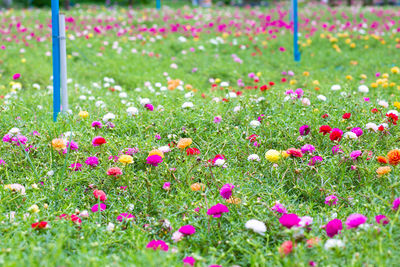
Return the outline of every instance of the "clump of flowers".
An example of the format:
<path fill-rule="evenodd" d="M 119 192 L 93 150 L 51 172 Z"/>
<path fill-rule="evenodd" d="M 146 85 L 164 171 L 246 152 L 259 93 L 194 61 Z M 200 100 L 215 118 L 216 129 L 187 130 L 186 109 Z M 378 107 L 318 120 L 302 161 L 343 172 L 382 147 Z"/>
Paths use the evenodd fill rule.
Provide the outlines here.
<path fill-rule="evenodd" d="M 156 250 L 168 251 L 169 247 L 164 241 L 160 240 L 152 240 L 147 244 L 146 248 Z"/>

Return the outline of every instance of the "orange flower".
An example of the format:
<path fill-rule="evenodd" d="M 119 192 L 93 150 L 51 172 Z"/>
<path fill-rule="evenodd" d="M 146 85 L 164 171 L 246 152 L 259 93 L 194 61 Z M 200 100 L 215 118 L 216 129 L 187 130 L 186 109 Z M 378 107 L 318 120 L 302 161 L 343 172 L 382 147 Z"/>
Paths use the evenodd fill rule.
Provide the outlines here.
<path fill-rule="evenodd" d="M 181 138 L 178 142 L 177 147 L 181 149 L 183 149 L 187 147 L 192 144 L 192 139 L 190 138 Z"/>
<path fill-rule="evenodd" d="M 164 158 L 164 153 L 161 151 L 157 149 L 152 150 L 150 151 L 148 156 L 157 155 L 158 155 L 162 158 Z"/>
<path fill-rule="evenodd" d="M 52 146 L 55 150 L 60 151 L 66 149 L 66 141 L 63 139 L 59 138 L 57 139 L 53 139 L 52 142 Z"/>
<path fill-rule="evenodd" d="M 388 163 L 388 159 L 383 156 L 378 156 L 377 159 L 378 162 L 383 164 L 387 164 Z"/>
<path fill-rule="evenodd" d="M 388 152 L 387 156 L 389 163 L 390 164 L 394 166 L 399 164 L 400 162 L 400 151 L 399 149 L 395 149 Z"/>
<path fill-rule="evenodd" d="M 233 204 L 239 204 L 241 203 L 241 199 L 237 197 L 232 197 L 228 199 L 226 199 L 227 204 L 228 203 Z"/>
<path fill-rule="evenodd" d="M 306 242 L 308 248 L 311 248 L 319 244 L 321 240 L 319 239 L 321 238 L 315 237 L 308 239 Z"/>
<path fill-rule="evenodd" d="M 376 171 L 376 172 L 378 175 L 380 177 L 390 172 L 391 172 L 391 167 L 389 166 L 382 166 L 384 167 L 379 167 Z"/>
<path fill-rule="evenodd" d="M 190 186 L 192 191 L 200 191 L 200 190 L 204 191 L 205 189 L 205 185 L 201 183 L 195 183 Z"/>

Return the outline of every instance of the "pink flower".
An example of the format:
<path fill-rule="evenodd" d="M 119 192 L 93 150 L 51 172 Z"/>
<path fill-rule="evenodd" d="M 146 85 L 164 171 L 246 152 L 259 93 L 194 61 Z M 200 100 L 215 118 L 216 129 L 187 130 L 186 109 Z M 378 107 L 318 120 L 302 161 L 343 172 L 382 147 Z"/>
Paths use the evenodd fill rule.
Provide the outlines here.
<path fill-rule="evenodd" d="M 215 117 L 214 118 L 214 123 L 218 124 L 222 121 L 222 117 L 221 116 L 217 116 Z"/>
<path fill-rule="evenodd" d="M 13 75 L 13 80 L 16 80 L 20 78 L 21 74 L 19 73 L 17 73 Z"/>
<path fill-rule="evenodd" d="M 385 225 L 389 223 L 389 219 L 384 215 L 377 215 L 375 218 L 376 222 L 379 224 Z"/>
<path fill-rule="evenodd" d="M 122 213 L 118 216 L 117 217 L 117 221 L 121 222 L 128 219 L 135 218 L 135 216 L 129 213 Z"/>
<path fill-rule="evenodd" d="M 229 209 L 224 205 L 219 203 L 213 206 L 207 211 L 207 215 L 211 215 L 215 218 L 217 218 L 221 217 L 222 213 L 228 213 L 229 211 Z"/>
<path fill-rule="evenodd" d="M 102 124 L 100 121 L 93 121 L 91 125 L 91 127 L 100 129 L 100 127 L 101 129 L 103 125 Z"/>
<path fill-rule="evenodd" d="M 289 229 L 293 227 L 294 226 L 298 226 L 301 220 L 296 214 L 283 214 L 279 220 L 279 221 L 283 227 L 284 226 L 287 227 Z"/>
<path fill-rule="evenodd" d="M 324 203 L 329 206 L 334 205 L 336 205 L 338 200 L 338 199 L 339 198 L 334 195 L 330 195 L 325 198 L 325 202 Z"/>
<path fill-rule="evenodd" d="M 180 227 L 178 231 L 183 234 L 186 235 L 191 235 L 195 233 L 196 231 L 195 227 L 194 227 L 191 225 L 185 225 L 181 227 Z"/>
<path fill-rule="evenodd" d="M 221 187 L 220 191 L 220 195 L 225 199 L 229 199 L 231 197 L 233 188 L 236 187 L 232 184 L 225 184 L 225 185 Z"/>
<path fill-rule="evenodd" d="M 74 171 L 81 171 L 82 167 L 82 164 L 80 163 L 74 163 L 70 165 L 70 169 Z"/>
<path fill-rule="evenodd" d="M 357 151 L 352 151 L 350 154 L 350 156 L 354 161 L 358 159 L 362 154 L 362 151 L 360 150 L 355 150 Z"/>
<path fill-rule="evenodd" d="M 154 109 L 153 105 L 149 103 L 147 105 L 146 103 L 144 107 L 150 111 L 153 111 Z"/>
<path fill-rule="evenodd" d="M 153 240 L 149 242 L 146 247 L 147 248 L 155 250 L 159 250 L 158 249 L 165 251 L 168 251 L 169 247 L 168 246 L 164 241 L 160 240 Z"/>
<path fill-rule="evenodd" d="M 117 177 L 123 174 L 122 173 L 122 172 L 120 168 L 116 167 L 112 167 L 107 170 L 107 175 Z"/>
<path fill-rule="evenodd" d="M 95 204 L 91 209 L 92 213 L 93 211 L 94 213 L 99 211 L 100 208 L 100 211 L 104 211 L 106 208 L 106 204 L 102 203 L 98 204 Z"/>
<path fill-rule="evenodd" d="M 278 202 L 276 202 L 274 206 L 271 209 L 272 211 L 277 212 L 282 214 L 286 214 L 287 212 L 286 208 L 283 206 L 284 205 Z"/>
<path fill-rule="evenodd" d="M 171 190 L 170 189 L 170 182 L 165 182 L 163 186 L 163 189 L 167 191 Z"/>
<path fill-rule="evenodd" d="M 303 157 L 303 155 L 300 149 L 293 148 L 289 148 L 286 152 L 288 154 L 292 156 L 293 157 L 299 157 L 299 158 Z"/>
<path fill-rule="evenodd" d="M 304 154 L 309 153 L 307 154 L 311 154 L 315 151 L 315 147 L 314 146 L 310 144 L 308 144 L 304 145 L 301 149 L 301 152 Z"/>
<path fill-rule="evenodd" d="M 309 134 L 310 130 L 310 129 L 309 125 L 303 125 L 299 128 L 299 132 L 301 136 L 305 136 Z"/>
<path fill-rule="evenodd" d="M 97 190 L 97 189 L 93 191 L 93 196 L 94 194 L 95 199 L 99 199 L 99 200 L 104 202 L 105 200 L 106 202 L 107 197 L 104 191 L 100 190 Z"/>
<path fill-rule="evenodd" d="M 92 167 L 96 167 L 99 163 L 99 161 L 97 157 L 88 157 L 85 162 L 85 164 L 86 164 Z"/>
<path fill-rule="evenodd" d="M 347 219 L 345 225 L 346 223 L 347 229 L 356 228 L 361 225 L 365 223 L 367 221 L 367 217 L 361 214 L 350 214 Z"/>
<path fill-rule="evenodd" d="M 147 156 L 146 163 L 156 167 L 160 163 L 163 161 L 162 157 L 158 155 L 152 155 L 148 157 Z"/>
<path fill-rule="evenodd" d="M 400 203 L 400 198 L 397 198 L 393 201 L 392 206 L 392 210 L 397 211 L 399 209 Z"/>
<path fill-rule="evenodd" d="M 328 236 L 332 238 L 334 236 L 338 234 L 343 228 L 342 221 L 338 219 L 334 219 L 329 222 L 328 223 L 325 227 L 326 232 Z"/>
<path fill-rule="evenodd" d="M 184 266 L 194 266 L 195 262 L 195 259 L 192 257 L 185 257 L 183 260 Z"/>
<path fill-rule="evenodd" d="M 95 146 L 100 146 L 106 143 L 107 143 L 105 139 L 106 138 L 100 137 L 102 136 L 99 136 L 95 137 L 92 141 L 92 145 Z"/>

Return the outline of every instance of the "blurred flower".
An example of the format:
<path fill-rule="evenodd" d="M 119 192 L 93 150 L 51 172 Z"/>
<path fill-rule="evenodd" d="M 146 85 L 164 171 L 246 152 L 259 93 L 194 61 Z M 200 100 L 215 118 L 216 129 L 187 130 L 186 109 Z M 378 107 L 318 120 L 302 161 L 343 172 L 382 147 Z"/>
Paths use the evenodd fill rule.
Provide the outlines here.
<path fill-rule="evenodd" d="M 252 230 L 256 233 L 257 233 L 264 236 L 267 229 L 264 223 L 260 221 L 255 219 L 251 219 L 245 223 L 245 228 Z"/>
<path fill-rule="evenodd" d="M 281 224 L 283 226 L 290 229 L 291 228 L 294 226 L 298 226 L 301 220 L 297 215 L 292 213 L 293 214 L 284 214 L 280 217 L 279 221 Z"/>
<path fill-rule="evenodd" d="M 149 242 L 146 247 L 147 248 L 151 249 L 156 250 L 168 251 L 169 247 L 168 246 L 164 241 L 160 240 L 153 240 Z"/>
<path fill-rule="evenodd" d="M 215 218 L 217 218 L 221 217 L 222 213 L 228 213 L 229 211 L 229 210 L 225 205 L 218 203 L 207 210 L 207 215 L 211 215 Z"/>
<path fill-rule="evenodd" d="M 361 225 L 365 223 L 367 221 L 367 217 L 361 214 L 352 214 L 350 215 L 349 215 L 346 221 L 346 223 L 347 229 L 356 228 Z"/>
<path fill-rule="evenodd" d="M 133 163 L 133 157 L 129 155 L 123 154 L 125 155 L 121 155 L 118 160 L 120 160 L 118 161 L 124 164 L 129 164 Z"/>

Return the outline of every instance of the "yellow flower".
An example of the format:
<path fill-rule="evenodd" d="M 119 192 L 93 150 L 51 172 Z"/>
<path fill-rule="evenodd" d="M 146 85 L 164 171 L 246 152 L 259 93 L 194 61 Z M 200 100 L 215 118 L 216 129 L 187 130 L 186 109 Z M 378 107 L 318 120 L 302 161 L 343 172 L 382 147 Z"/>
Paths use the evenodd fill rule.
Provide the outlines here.
<path fill-rule="evenodd" d="M 217 78 L 215 79 L 215 83 L 220 83 L 221 81 L 221 79 Z"/>
<path fill-rule="evenodd" d="M 157 155 L 158 155 L 163 158 L 164 158 L 164 153 L 161 151 L 157 149 L 152 150 L 150 151 L 148 156 Z"/>
<path fill-rule="evenodd" d="M 261 77 L 262 73 L 260 72 L 258 72 L 256 73 L 257 77 Z"/>
<path fill-rule="evenodd" d="M 290 80 L 290 85 L 293 85 L 297 83 L 297 81 L 295 80 Z"/>
<path fill-rule="evenodd" d="M 371 87 L 373 88 L 377 88 L 378 86 L 378 84 L 376 83 L 371 83 Z"/>
<path fill-rule="evenodd" d="M 396 101 L 395 100 L 394 105 L 395 107 L 399 109 L 400 109 L 400 102 Z"/>
<path fill-rule="evenodd" d="M 86 111 L 80 111 L 78 115 L 82 118 L 84 119 L 89 117 L 89 113 Z"/>
<path fill-rule="evenodd" d="M 391 167 L 389 166 L 382 166 L 384 167 L 379 167 L 376 171 L 376 172 L 378 175 L 380 177 L 390 172 L 391 172 Z"/>
<path fill-rule="evenodd" d="M 348 80 L 353 80 L 353 77 L 351 75 L 347 75 L 346 78 Z"/>
<path fill-rule="evenodd" d="M 388 77 L 389 79 L 389 74 L 388 73 L 384 73 L 383 72 L 382 77 L 387 79 Z"/>
<path fill-rule="evenodd" d="M 60 151 L 66 149 L 66 141 L 64 139 L 58 138 L 57 139 L 53 139 L 52 142 L 52 146 L 55 150 Z"/>
<path fill-rule="evenodd" d="M 241 199 L 237 197 L 232 197 L 228 199 L 226 199 L 227 204 L 228 203 L 233 204 L 239 204 L 241 203 Z"/>
<path fill-rule="evenodd" d="M 201 183 L 195 183 L 190 186 L 190 187 L 192 191 L 200 191 L 200 190 L 204 191 L 205 189 L 205 185 Z"/>
<path fill-rule="evenodd" d="M 192 143 L 192 139 L 190 138 L 181 138 L 178 142 L 177 147 L 181 149 L 183 149 L 191 145 Z"/>
<path fill-rule="evenodd" d="M 355 48 L 356 46 L 356 44 L 355 43 L 351 43 L 350 46 L 351 48 Z"/>
<path fill-rule="evenodd" d="M 400 72 L 400 68 L 396 66 L 394 67 L 392 67 L 391 70 L 392 73 L 397 74 Z"/>
<path fill-rule="evenodd" d="M 265 158 L 270 162 L 273 162 L 274 163 L 279 161 L 281 154 L 279 151 L 271 149 L 272 150 L 268 150 L 265 154 Z"/>
<path fill-rule="evenodd" d="M 311 74 L 307 71 L 304 71 L 303 74 L 303 76 L 307 76 L 306 77 L 310 75 Z"/>
<path fill-rule="evenodd" d="M 38 213 L 40 211 L 39 207 L 35 204 L 33 205 L 32 206 L 28 208 L 28 211 L 32 213 Z"/>
<path fill-rule="evenodd" d="M 314 80 L 313 83 L 315 85 L 319 85 L 320 84 L 318 80 Z"/>
<path fill-rule="evenodd" d="M 285 151 L 281 151 L 281 154 L 284 159 L 288 158 L 289 156 L 289 154 Z"/>
<path fill-rule="evenodd" d="M 123 155 L 119 157 L 119 161 L 124 164 L 129 164 L 133 163 L 133 157 L 129 155 Z"/>
<path fill-rule="evenodd" d="M 367 76 L 365 74 L 361 74 L 360 77 L 362 79 L 367 79 Z"/>

